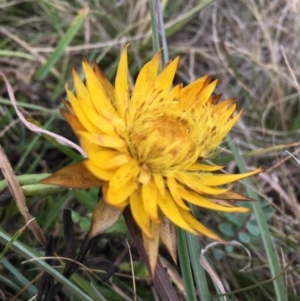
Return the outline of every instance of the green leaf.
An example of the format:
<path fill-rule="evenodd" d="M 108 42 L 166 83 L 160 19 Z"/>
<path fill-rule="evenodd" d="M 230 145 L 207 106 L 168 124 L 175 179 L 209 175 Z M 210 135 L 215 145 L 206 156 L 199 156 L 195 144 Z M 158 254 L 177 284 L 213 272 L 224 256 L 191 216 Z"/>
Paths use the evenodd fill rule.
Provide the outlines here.
<path fill-rule="evenodd" d="M 272 277 L 276 277 L 280 272 L 279 262 L 276 253 L 271 237 L 271 233 L 270 233 L 264 213 L 266 209 L 262 209 L 260 202 L 253 202 L 251 203 L 253 210 L 260 231 L 261 237 L 265 251 L 267 256 L 270 269 Z M 273 283 L 277 301 L 283 301 L 287 300 L 286 297 L 284 283 L 282 275 L 274 279 Z M 226 140 L 234 156 L 240 171 L 243 173 L 247 171 L 244 164 L 243 160 L 230 136 L 231 135 L 226 135 Z M 245 182 L 248 194 L 252 199 L 259 199 L 259 197 L 256 193 L 250 178 L 247 178 L 242 181 Z"/>
<path fill-rule="evenodd" d="M 239 232 L 238 235 L 238 237 L 241 242 L 242 243 L 246 244 L 250 243 L 251 240 L 249 235 L 247 233 L 243 232 Z"/>
<path fill-rule="evenodd" d="M 187 300 L 192 301 L 197 301 L 195 290 L 195 286 L 192 272 L 190 258 L 187 246 L 186 235 L 185 231 L 181 229 L 178 229 L 177 234 L 178 232 L 178 250 L 180 266 L 183 278 L 185 290 L 187 296 Z"/>
<path fill-rule="evenodd" d="M 220 231 L 224 234 L 229 237 L 231 237 L 235 235 L 235 231 L 233 225 L 225 222 L 223 223 L 221 223 L 218 227 Z"/>
<path fill-rule="evenodd" d="M 64 36 L 63 35 L 55 50 L 50 56 L 45 64 L 37 71 L 36 76 L 37 79 L 44 79 L 51 70 L 52 68 L 63 54 L 65 50 L 65 49 L 71 42 L 80 28 L 81 28 L 82 24 L 89 12 L 87 8 L 84 8 L 78 12 L 78 14 L 74 19 L 70 27 Z"/>
<path fill-rule="evenodd" d="M 252 222 L 248 222 L 247 224 L 246 222 L 246 228 L 249 232 L 250 233 L 255 236 L 258 236 L 260 232 L 259 231 L 259 227 L 258 229 L 257 225 L 253 224 Z"/>

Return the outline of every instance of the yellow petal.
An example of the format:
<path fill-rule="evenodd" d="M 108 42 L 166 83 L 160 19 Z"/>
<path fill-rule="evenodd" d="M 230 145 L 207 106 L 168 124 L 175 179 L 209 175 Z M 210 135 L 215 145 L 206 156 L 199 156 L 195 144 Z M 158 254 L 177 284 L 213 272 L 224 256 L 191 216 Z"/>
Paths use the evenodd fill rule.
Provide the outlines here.
<path fill-rule="evenodd" d="M 160 226 L 152 221 L 150 219 L 149 224 L 149 228 L 151 236 L 151 238 L 146 235 L 142 231 L 143 242 L 146 253 L 148 257 L 149 264 L 152 277 L 154 277 L 155 270 L 157 261 L 159 242 L 159 232 Z"/>
<path fill-rule="evenodd" d="M 135 192 L 131 194 L 130 199 L 130 207 L 132 215 L 137 224 L 140 228 L 142 230 L 143 234 L 149 237 L 149 238 L 153 238 L 150 229 L 150 220 L 148 215 L 144 209 L 143 202 L 141 198 L 141 195 L 137 192 Z"/>
<path fill-rule="evenodd" d="M 111 104 L 114 105 L 115 103 L 115 93 L 114 88 L 99 67 L 95 61 L 94 68 L 94 70 L 96 75 L 109 99 L 110 99 Z"/>
<path fill-rule="evenodd" d="M 147 171 L 143 169 L 141 169 L 138 181 L 143 184 L 146 185 L 148 184 L 151 178 L 151 174 Z"/>
<path fill-rule="evenodd" d="M 218 236 L 205 226 L 194 218 L 191 213 L 185 210 L 179 209 L 180 211 L 180 213 L 186 222 L 198 233 L 206 236 L 214 240 L 218 240 L 219 241 L 224 242 L 223 240 L 218 237 Z"/>
<path fill-rule="evenodd" d="M 97 132 L 101 131 L 105 133 L 114 134 L 115 134 L 114 126 L 107 120 L 99 115 L 94 108 L 80 99 L 77 99 L 71 91 L 66 88 L 67 94 L 71 103 L 73 109 L 81 124 L 85 127 L 87 131 L 92 132 Z"/>
<path fill-rule="evenodd" d="M 69 101 L 67 101 L 63 99 L 62 98 L 63 105 L 64 103 L 66 110 L 67 108 L 67 111 L 73 115 L 75 115 L 75 113 Z"/>
<path fill-rule="evenodd" d="M 79 136 L 83 137 L 92 143 L 101 146 L 116 149 L 122 151 L 126 151 L 127 149 L 126 142 L 122 139 L 118 137 L 114 136 L 107 135 L 95 133 L 91 133 L 84 131 L 79 131 L 78 134 Z"/>
<path fill-rule="evenodd" d="M 164 197 L 165 193 L 165 185 L 162 175 L 159 173 L 154 173 L 153 176 L 154 181 L 157 188 L 162 197 Z"/>
<path fill-rule="evenodd" d="M 243 110 L 242 110 L 239 112 L 233 117 L 226 122 L 225 125 L 228 129 L 228 131 L 229 131 L 240 117 L 243 112 Z"/>
<path fill-rule="evenodd" d="M 182 92 L 182 96 L 180 99 L 180 106 L 182 110 L 188 110 L 193 106 L 195 102 L 199 101 L 199 99 L 197 96 L 200 92 L 206 81 L 208 77 L 207 75 L 204 76 L 191 83 L 187 86 L 183 88 Z"/>
<path fill-rule="evenodd" d="M 205 185 L 214 186 L 218 186 L 234 182 L 240 180 L 244 178 L 249 177 L 258 173 L 262 172 L 264 170 L 261 168 L 259 168 L 255 170 L 247 173 L 241 174 L 208 174 L 204 175 L 202 181 Z"/>
<path fill-rule="evenodd" d="M 104 200 L 100 200 L 96 206 L 93 212 L 92 220 L 90 229 L 88 234 L 88 238 L 91 239 L 102 233 L 114 224 L 118 219 L 122 212 L 123 212 L 124 208 L 119 208 L 111 206 L 107 204 L 106 204 Z"/>
<path fill-rule="evenodd" d="M 86 154 L 93 152 L 96 152 L 101 150 L 105 150 L 105 148 L 92 143 L 83 137 L 79 137 L 79 141 L 82 148 L 85 150 Z"/>
<path fill-rule="evenodd" d="M 177 68 L 179 60 L 179 57 L 177 57 L 173 60 L 172 60 L 165 65 L 162 70 L 157 77 L 156 81 L 156 85 L 158 88 L 159 89 L 165 90 L 169 90 L 171 87 Z"/>
<path fill-rule="evenodd" d="M 158 51 L 149 62 L 144 65 L 140 71 L 138 76 L 136 82 L 135 86 L 139 88 L 140 90 L 143 86 L 148 85 L 150 86 L 154 84 L 158 73 L 158 70 L 160 61 L 161 51 Z M 134 89 L 134 93 L 137 92 Z"/>
<path fill-rule="evenodd" d="M 112 135 L 112 136 L 117 134 L 116 133 L 113 125 L 110 120 L 108 120 L 99 114 L 94 107 L 92 107 L 87 104 L 85 104 L 79 97 L 79 102 L 81 109 L 88 118 L 91 123 L 95 126 L 96 130 L 88 131 L 91 132 L 98 132 L 100 131 L 107 134 Z"/>
<path fill-rule="evenodd" d="M 193 171 L 216 171 L 221 169 L 225 167 L 224 166 L 210 165 L 200 163 L 196 163 L 192 165 L 186 170 Z"/>
<path fill-rule="evenodd" d="M 194 193 L 185 189 L 181 186 L 179 186 L 178 189 L 180 194 L 182 198 L 191 203 L 204 208 L 214 210 L 225 212 L 248 212 L 250 208 L 242 207 L 233 207 L 223 206 L 215 203 L 196 193 Z"/>
<path fill-rule="evenodd" d="M 113 175 L 113 171 L 105 170 L 96 165 L 94 162 L 88 159 L 84 161 L 86 167 L 93 175 L 102 180 L 108 181 Z"/>
<path fill-rule="evenodd" d="M 158 207 L 157 203 L 158 193 L 156 185 L 152 182 L 154 181 L 152 180 L 146 185 L 142 185 L 142 198 L 144 206 L 144 208 L 146 212 L 153 221 L 157 223 L 159 222 L 158 213 Z"/>
<path fill-rule="evenodd" d="M 202 179 L 204 179 L 206 175 L 200 178 L 197 174 L 195 174 L 184 172 L 177 172 L 176 175 L 177 180 L 191 189 L 201 194 L 210 194 L 215 195 L 223 193 L 225 193 L 229 189 L 215 188 L 205 185 L 202 184 Z"/>
<path fill-rule="evenodd" d="M 82 64 L 86 79 L 86 85 L 90 95 L 90 97 L 94 106 L 97 110 L 99 112 L 112 113 L 116 113 L 104 89 L 104 88 L 94 72 L 88 61 L 84 61 Z"/>
<path fill-rule="evenodd" d="M 110 186 L 111 185 L 103 185 L 103 193 L 106 203 L 110 204 L 111 205 L 119 207 L 123 207 L 128 203 L 128 199 L 132 193 L 136 190 L 136 184 L 132 180 L 128 182 L 122 187 L 122 188 L 117 191 L 113 190 Z"/>
<path fill-rule="evenodd" d="M 129 160 L 130 160 L 128 156 L 117 151 L 107 150 L 101 150 L 103 151 L 89 152 L 88 153 L 88 158 L 98 166 L 106 170 L 111 169 L 115 169 L 129 162 Z"/>
<path fill-rule="evenodd" d="M 118 168 L 114 173 L 109 183 L 110 187 L 115 191 L 117 191 L 121 189 L 127 182 L 134 178 L 139 174 L 140 170 L 140 168 L 135 160 L 131 160 L 126 164 Z"/>
<path fill-rule="evenodd" d="M 115 133 L 114 134 L 118 135 L 120 138 L 121 136 L 123 137 L 125 136 L 126 128 L 125 120 L 121 119 L 121 118 L 114 114 L 106 114 L 105 118 L 113 125 Z"/>
<path fill-rule="evenodd" d="M 215 111 L 222 112 L 224 112 L 229 106 L 230 105 L 234 102 L 235 99 L 233 98 L 229 98 L 231 99 L 227 99 L 219 103 L 215 106 Z"/>
<path fill-rule="evenodd" d="M 171 195 L 177 204 L 177 205 L 186 210 L 190 210 L 188 206 L 185 204 L 180 195 L 178 189 L 178 184 L 174 178 L 172 177 L 167 177 L 167 183 L 169 190 L 171 194 Z"/>
<path fill-rule="evenodd" d="M 126 46 L 121 55 L 119 63 L 115 81 L 115 95 L 116 107 L 120 115 L 124 118 L 125 114 L 126 111 L 129 105 L 129 94 L 128 77 L 127 56 L 127 46 Z"/>
<path fill-rule="evenodd" d="M 82 131 L 85 130 L 84 126 L 82 125 L 77 117 L 78 116 L 76 116 L 65 110 L 60 110 L 61 113 L 66 120 L 72 128 L 73 132 L 77 134 L 78 131 Z"/>
<path fill-rule="evenodd" d="M 196 105 L 202 105 L 202 104 L 207 102 L 212 94 L 217 84 L 218 80 L 214 80 L 213 82 L 208 85 L 203 89 L 201 91 L 198 97 L 201 101 Z"/>
<path fill-rule="evenodd" d="M 232 121 L 236 116 L 233 118 L 232 119 L 233 112 L 234 112 L 236 108 L 236 103 L 226 110 L 226 112 L 220 114 L 218 113 L 216 114 L 219 114 L 218 122 L 219 125 L 220 123 L 220 126 L 225 125 L 228 127 L 230 122 L 232 122 Z M 233 125 L 235 122 L 232 124 Z M 229 127 L 228 130 L 230 129 Z"/>
<path fill-rule="evenodd" d="M 152 89 L 153 89 L 155 80 L 157 76 L 159 64 L 160 62 L 160 57 L 161 51 L 160 51 L 156 53 L 156 54 L 152 59 L 152 60 L 145 64 L 140 71 L 137 78 L 133 92 L 130 106 L 134 106 L 135 108 L 143 101 L 144 97 L 153 92 Z"/>
<path fill-rule="evenodd" d="M 123 165 L 129 162 L 129 158 L 128 156 L 124 154 L 119 154 L 121 155 L 116 156 L 110 160 L 106 162 L 105 167 L 108 169 L 114 169 Z"/>
<path fill-rule="evenodd" d="M 72 74 L 74 85 L 75 90 L 77 99 L 79 100 L 79 99 L 86 105 L 93 107 L 93 103 L 90 97 L 90 96 L 89 92 L 84 84 L 80 78 L 75 70 L 76 69 L 72 69 Z"/>
<path fill-rule="evenodd" d="M 80 122 L 84 127 L 87 131 L 92 132 L 96 132 L 98 131 L 97 127 L 93 124 L 85 114 L 85 112 L 83 111 L 81 106 L 79 102 L 72 92 L 66 88 L 66 91 L 71 104 L 74 111 L 77 117 Z"/>
<path fill-rule="evenodd" d="M 173 199 L 167 191 L 166 192 L 164 198 L 160 197 L 158 199 L 158 204 L 161 210 L 167 218 L 175 224 L 183 229 L 188 231 L 194 234 L 196 233 L 185 221 L 182 217 L 180 213 L 178 208 L 179 208 L 176 204 Z"/>
<path fill-rule="evenodd" d="M 160 230 L 160 237 L 162 241 L 166 247 L 174 262 L 177 263 L 177 238 L 176 229 L 173 223 L 169 221 L 167 217 L 164 215 L 162 215 L 160 221 L 161 219 Z"/>
<path fill-rule="evenodd" d="M 182 82 L 181 84 L 179 84 L 173 87 L 171 91 L 168 94 L 168 98 L 171 100 L 180 100 L 182 95 L 183 86 Z"/>

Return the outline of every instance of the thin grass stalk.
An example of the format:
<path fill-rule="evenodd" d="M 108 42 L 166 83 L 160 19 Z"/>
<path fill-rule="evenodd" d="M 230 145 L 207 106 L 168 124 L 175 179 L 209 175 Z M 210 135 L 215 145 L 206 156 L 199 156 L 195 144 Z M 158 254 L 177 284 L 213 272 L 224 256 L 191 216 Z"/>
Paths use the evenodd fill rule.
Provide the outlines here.
<path fill-rule="evenodd" d="M 160 37 L 161 45 L 163 49 L 163 58 L 162 63 L 165 64 L 169 61 L 169 56 L 167 43 L 165 29 L 163 19 L 163 15 L 161 7 L 160 2 L 159 0 L 155 0 L 155 4 L 157 21 L 158 33 Z"/>
<path fill-rule="evenodd" d="M 279 261 L 276 255 L 275 249 L 272 241 L 270 232 L 265 218 L 260 204 L 259 202 L 252 202 L 251 204 L 253 209 L 260 232 L 264 247 L 267 257 L 272 277 L 276 277 L 280 272 Z M 229 134 L 226 136 L 226 140 L 234 156 L 236 162 L 241 173 L 247 172 L 242 158 L 240 155 L 238 150 Z M 273 283 L 277 301 L 285 301 L 287 300 L 285 291 L 283 275 L 273 280 L 275 281 Z M 247 178 L 243 180 L 246 184 L 247 193 L 250 197 L 254 199 L 258 199 L 259 197 L 252 188 L 253 184 L 250 178 Z"/>
<path fill-rule="evenodd" d="M 157 27 L 156 16 L 155 5 L 154 0 L 149 0 L 150 12 L 151 16 L 151 20 L 152 38 L 152 42 L 153 52 L 155 53 L 160 49 L 160 45 L 158 31 Z"/>
<path fill-rule="evenodd" d="M 178 246 L 178 253 L 187 297 L 189 301 L 197 300 L 195 287 L 197 287 L 202 301 L 209 300 L 209 289 L 207 283 L 205 271 L 199 262 L 201 248 L 197 237 L 188 234 L 184 231 L 178 228 L 178 238 L 177 242 Z M 152 40 L 156 41 L 153 45 L 154 54 L 160 49 L 160 40 L 163 47 L 163 64 L 167 63 L 169 60 L 169 56 L 167 43 L 165 30 L 163 20 L 163 14 L 159 0 L 149 0 L 151 13 L 152 33 Z"/>

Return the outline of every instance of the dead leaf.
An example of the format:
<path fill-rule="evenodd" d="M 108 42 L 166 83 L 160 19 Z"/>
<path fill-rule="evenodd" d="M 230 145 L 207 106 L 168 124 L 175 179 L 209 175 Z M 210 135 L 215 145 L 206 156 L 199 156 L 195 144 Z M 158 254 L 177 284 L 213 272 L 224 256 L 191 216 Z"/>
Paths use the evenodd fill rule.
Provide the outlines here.
<path fill-rule="evenodd" d="M 98 235 L 102 233 L 116 222 L 123 211 L 123 208 L 119 208 L 108 205 L 103 199 L 101 199 L 96 206 L 93 212 L 92 221 L 88 236 L 88 239 L 91 239 Z"/>
<path fill-rule="evenodd" d="M 5 178 L 7 182 L 12 195 L 20 212 L 24 216 L 25 222 L 29 222 L 33 218 L 30 214 L 26 205 L 26 199 L 24 195 L 21 187 L 5 154 L 1 146 L 0 147 L 0 167 Z M 37 240 L 44 246 L 46 245 L 46 240 L 44 235 L 36 220 L 32 220 L 28 225 L 31 230 L 34 234 Z"/>
<path fill-rule="evenodd" d="M 40 183 L 45 184 L 55 185 L 78 189 L 85 189 L 95 187 L 99 187 L 102 185 L 102 181 L 91 174 L 86 167 L 84 162 L 85 160 L 79 162 L 72 165 L 67 166 L 60 169 L 50 176 L 40 181 Z"/>
<path fill-rule="evenodd" d="M 160 237 L 162 241 L 166 247 L 174 262 L 177 264 L 177 238 L 176 229 L 173 223 L 169 221 L 165 215 L 160 216 L 161 223 L 160 232 Z"/>

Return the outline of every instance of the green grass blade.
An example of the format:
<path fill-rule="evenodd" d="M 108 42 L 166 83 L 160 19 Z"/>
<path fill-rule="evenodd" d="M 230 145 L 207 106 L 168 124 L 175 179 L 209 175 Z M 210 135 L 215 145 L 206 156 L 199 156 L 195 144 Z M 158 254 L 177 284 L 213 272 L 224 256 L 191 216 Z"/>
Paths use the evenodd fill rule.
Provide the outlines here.
<path fill-rule="evenodd" d="M 155 0 L 150 0 L 149 2 L 151 18 L 152 39 L 153 52 L 155 53 L 160 49 L 160 45 L 158 31 L 156 19 L 155 2 Z"/>
<path fill-rule="evenodd" d="M 11 240 L 6 244 L 4 249 L 0 255 L 0 261 L 2 260 L 7 252 L 10 248 L 11 246 L 14 242 L 15 241 L 19 238 L 23 231 L 19 230 L 11 237 Z"/>
<path fill-rule="evenodd" d="M 190 255 L 188 251 L 186 236 L 186 234 L 183 230 L 179 229 L 178 228 L 177 234 L 178 232 L 178 238 L 177 242 L 178 246 L 178 251 L 180 266 L 183 278 L 185 290 L 187 298 L 188 301 L 197 301 L 194 282 L 192 272 L 190 259 Z"/>
<path fill-rule="evenodd" d="M 30 154 L 31 154 L 32 150 L 40 138 L 41 137 L 40 135 L 36 135 L 27 145 L 22 155 L 22 156 L 17 164 L 14 169 L 15 173 L 17 173 L 20 171 L 21 167 L 27 159 Z M 46 130 L 50 126 L 55 119 L 55 116 L 51 116 L 47 121 L 44 127 Z"/>
<path fill-rule="evenodd" d="M 35 59 L 35 57 L 27 53 L 23 52 L 7 50 L 0 50 L 0 57 L 4 56 L 9 58 L 14 57 L 20 58 L 32 61 L 36 60 Z"/>
<path fill-rule="evenodd" d="M 14 276 L 18 283 L 20 283 L 23 287 L 28 286 L 28 290 L 32 295 L 36 295 L 38 292 L 38 291 L 37 287 L 32 284 L 30 284 L 30 281 L 21 273 L 19 271 L 16 267 L 9 262 L 6 258 L 2 258 L 1 262 L 6 269 Z"/>
<path fill-rule="evenodd" d="M 201 250 L 201 246 L 198 238 L 190 233 L 186 233 L 186 237 L 189 255 L 190 257 L 190 262 L 194 276 L 196 286 L 197 286 L 200 298 L 201 301 L 205 301 L 210 300 L 210 295 L 207 282 L 205 271 L 199 261 Z"/>
<path fill-rule="evenodd" d="M 167 23 L 165 29 L 167 37 L 168 36 L 169 36 L 181 29 L 184 25 L 188 22 L 197 14 L 204 8 L 208 5 L 212 3 L 215 0 L 203 0 L 197 5 L 196 5 L 190 10 L 183 14 L 178 18 Z"/>
<path fill-rule="evenodd" d="M 88 10 L 89 9 L 85 8 L 81 10 L 80 10 L 78 14 L 74 19 L 70 27 L 64 36 L 62 37 L 55 50 L 50 56 L 45 64 L 37 71 L 36 76 L 37 79 L 44 79 L 50 71 L 51 69 L 63 54 L 65 49 L 70 43 L 73 39 L 76 34 L 81 27 L 83 22 L 88 14 Z"/>
<path fill-rule="evenodd" d="M 42 255 L 37 252 L 17 241 L 14 241 L 12 245 L 11 244 L 11 249 L 17 253 L 20 256 L 28 260 L 35 259 L 32 263 L 37 266 L 41 268 L 52 276 L 58 281 L 64 285 L 64 289 L 71 295 L 69 296 L 75 296 L 76 300 L 83 301 L 92 301 L 94 300 L 83 292 L 75 285 L 43 260 L 37 258 Z M 11 241 L 12 237 L 6 233 L 0 228 L 0 240 L 3 244 L 7 244 Z"/>
<path fill-rule="evenodd" d="M 61 116 L 61 115 L 58 109 L 51 109 L 40 106 L 35 104 L 19 102 L 16 102 L 17 106 L 20 108 L 30 109 L 33 110 L 49 114 L 50 111 L 53 116 Z M 7 99 L 0 97 L 0 105 L 4 105 L 13 106 L 11 101 Z"/>
<path fill-rule="evenodd" d="M 1 275 L 0 276 L 0 287 L 2 287 L 2 284 L 9 287 L 11 289 L 15 291 L 20 291 L 21 289 L 20 285 L 17 285 L 15 281 L 10 280 L 8 277 Z"/>
<path fill-rule="evenodd" d="M 166 35 L 163 18 L 163 14 L 159 0 L 155 0 L 156 4 L 157 23 L 158 27 L 158 34 L 160 35 L 161 45 L 163 49 L 163 65 L 166 64 L 169 60 L 168 46 L 167 44 Z"/>
<path fill-rule="evenodd" d="M 260 202 L 251 202 L 252 207 L 255 215 L 260 232 L 264 247 L 268 260 L 272 277 L 274 277 L 280 273 L 280 269 L 276 255 L 276 254 L 269 229 L 261 207 Z M 233 154 L 237 164 L 241 173 L 247 172 L 243 160 L 230 136 L 231 135 L 227 135 L 226 140 Z M 276 301 L 283 301 L 287 300 L 286 298 L 283 277 L 281 276 L 274 280 L 274 288 L 276 296 Z M 260 197 L 249 187 L 254 187 L 250 178 L 243 179 L 247 186 L 247 192 L 250 198 L 257 199 Z"/>

